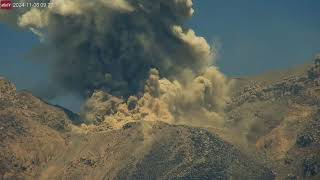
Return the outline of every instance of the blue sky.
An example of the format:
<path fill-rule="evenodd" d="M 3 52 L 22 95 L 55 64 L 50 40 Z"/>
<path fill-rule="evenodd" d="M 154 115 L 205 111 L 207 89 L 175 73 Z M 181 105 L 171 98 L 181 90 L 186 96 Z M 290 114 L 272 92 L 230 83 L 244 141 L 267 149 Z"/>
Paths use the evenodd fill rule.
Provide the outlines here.
<path fill-rule="evenodd" d="M 315 53 L 320 52 L 320 1 L 316 0 L 218 0 L 199 0 L 194 3 L 196 11 L 195 15 L 190 24 L 199 34 L 204 36 L 209 40 L 217 40 L 221 47 L 219 53 L 218 64 L 227 75 L 242 75 L 255 74 L 271 70 L 291 67 L 303 63 L 307 60 L 311 59 Z"/>
<path fill-rule="evenodd" d="M 315 0 L 219 0 L 194 0 L 194 4 L 195 12 L 194 16 L 186 25 L 194 29 L 197 34 L 205 37 L 210 42 L 212 42 L 219 47 L 219 54 L 217 63 L 221 70 L 228 76 L 242 76 L 256 74 L 272 70 L 286 69 L 309 61 L 318 51 L 320 54 L 320 1 Z M 31 48 L 39 44 L 37 39 L 31 32 L 19 30 L 0 24 L 0 51 L 1 55 L 0 60 L 0 75 L 5 77 L 15 83 L 19 89 L 27 89 L 31 90 L 38 86 L 48 83 L 48 77 L 47 68 L 44 63 L 35 62 L 30 59 L 28 55 Z M 75 97 L 68 95 L 69 96 L 56 98 L 52 103 L 57 103 L 77 111 L 79 108 L 81 101 Z"/>

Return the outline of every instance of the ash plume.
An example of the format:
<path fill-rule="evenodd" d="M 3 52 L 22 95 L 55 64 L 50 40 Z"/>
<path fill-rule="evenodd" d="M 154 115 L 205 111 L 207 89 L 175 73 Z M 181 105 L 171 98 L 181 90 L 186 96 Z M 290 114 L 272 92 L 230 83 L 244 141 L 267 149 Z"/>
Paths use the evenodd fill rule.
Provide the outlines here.
<path fill-rule="evenodd" d="M 160 79 L 159 72 L 155 69 L 150 69 L 148 81 L 146 81 L 144 93 L 142 97 L 130 96 L 126 102 L 121 102 L 121 100 L 112 96 L 105 92 L 101 91 L 97 91 L 85 102 L 83 114 L 86 118 L 97 124 L 102 124 L 109 128 L 121 128 L 125 123 L 143 120 L 144 121 L 163 121 L 172 124 L 182 124 L 203 127 L 213 127 L 211 126 L 221 127 L 224 125 L 223 116 L 223 109 L 227 100 L 228 87 L 224 78 L 214 67 L 209 67 L 202 75 L 192 78 L 192 81 L 186 84 L 182 84 L 178 81 L 170 81 L 165 78 Z"/>
<path fill-rule="evenodd" d="M 191 122 L 201 119 L 206 120 L 217 119 L 221 116 L 228 92 L 228 86 L 225 78 L 214 65 L 214 51 L 208 44 L 204 38 L 197 36 L 193 30 L 183 27 L 183 23 L 193 15 L 192 0 L 99 0 L 95 1 L 77 0 L 54 0 L 50 8 L 45 9 L 33 8 L 21 14 L 18 19 L 18 25 L 31 30 L 49 45 L 55 56 L 51 62 L 52 66 L 52 77 L 60 86 L 69 91 L 77 93 L 88 99 L 84 107 L 84 117 L 95 122 L 111 121 L 110 118 L 153 119 L 159 119 L 170 122 L 177 122 L 187 119 Z"/>
<path fill-rule="evenodd" d="M 19 28 L 18 21 L 19 21 L 19 17 L 30 10 L 30 8 L 26 6 L 23 7 L 10 9 L 9 11 L 7 10 L 1 10 L 0 13 L 0 22 L 4 23 L 12 27 Z M 17 3 L 46 3 L 46 4 L 50 2 L 50 0 L 15 0 L 12 2 Z"/>

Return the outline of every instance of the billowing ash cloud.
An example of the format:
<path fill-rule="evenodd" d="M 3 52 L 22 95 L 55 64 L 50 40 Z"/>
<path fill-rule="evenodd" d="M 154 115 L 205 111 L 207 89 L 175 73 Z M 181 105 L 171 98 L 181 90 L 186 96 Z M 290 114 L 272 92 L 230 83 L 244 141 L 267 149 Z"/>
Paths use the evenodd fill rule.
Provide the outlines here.
<path fill-rule="evenodd" d="M 15 8 L 11 9 L 10 11 L 6 10 L 0 10 L 0 22 L 2 22 L 8 24 L 13 27 L 17 27 L 18 25 L 18 21 L 20 16 L 30 10 L 31 9 L 26 6 L 25 7 Z M 39 3 L 46 3 L 46 4 L 51 0 L 14 0 L 11 2 L 20 3 L 34 3 L 32 2 Z"/>
<path fill-rule="evenodd" d="M 193 15 L 192 0 L 97 0 L 93 1 L 83 0 L 54 0 L 50 9 L 32 9 L 22 14 L 19 18 L 19 26 L 29 28 L 44 40 L 55 53 L 52 63 L 53 79 L 67 90 L 79 93 L 85 97 L 91 97 L 84 106 L 84 116 L 96 122 L 109 121 L 119 118 L 161 119 L 170 122 L 176 122 L 186 117 L 192 121 L 198 119 L 213 119 L 218 117 L 223 108 L 227 95 L 227 87 L 225 78 L 213 65 L 214 53 L 204 38 L 196 36 L 193 30 L 182 27 L 182 23 Z"/>
<path fill-rule="evenodd" d="M 218 127 L 224 125 L 223 116 L 223 110 L 227 97 L 228 88 L 224 77 L 213 67 L 208 67 L 202 75 L 196 77 L 190 78 L 190 82 L 184 85 L 177 81 L 170 81 L 165 78 L 160 79 L 159 72 L 155 69 L 150 70 L 148 79 L 145 86 L 144 94 L 139 98 L 135 96 L 130 96 L 126 102 L 123 102 L 119 99 L 114 97 L 103 91 L 96 91 L 87 101 L 84 106 L 84 110 L 83 114 L 85 118 L 97 124 L 104 125 L 108 128 L 120 128 L 126 123 L 140 120 L 149 121 L 162 121 L 174 124 L 183 124 L 202 127 L 213 126 Z"/>
<path fill-rule="evenodd" d="M 182 73 L 187 70 L 197 74 L 203 72 L 205 67 L 212 63 L 210 48 L 204 39 L 196 36 L 192 30 L 185 30 L 180 25 L 184 20 L 191 16 L 193 12 L 191 0 L 134 0 L 130 1 L 120 0 L 99 0 L 95 1 L 79 0 L 54 0 L 51 10 L 31 9 L 20 17 L 19 25 L 32 28 L 46 31 L 48 42 L 57 54 L 53 65 L 54 77 L 61 85 L 67 89 L 78 92 L 85 96 L 92 93 L 97 88 L 111 93 L 115 95 L 124 96 L 135 94 L 142 89 L 150 68 L 157 68 L 163 76 L 175 79 Z"/>

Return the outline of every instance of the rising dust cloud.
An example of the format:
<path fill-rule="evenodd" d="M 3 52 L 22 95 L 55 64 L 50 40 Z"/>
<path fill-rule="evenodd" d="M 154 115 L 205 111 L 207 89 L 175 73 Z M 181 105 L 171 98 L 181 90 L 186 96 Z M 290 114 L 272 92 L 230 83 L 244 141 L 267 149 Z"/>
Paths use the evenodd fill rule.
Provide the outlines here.
<path fill-rule="evenodd" d="M 191 17 L 194 12 L 191 0 L 98 0 L 94 1 L 80 0 L 54 0 L 51 8 L 41 9 L 34 8 L 16 13 L 16 17 L 3 13 L 1 19 L 6 19 L 11 23 L 16 20 L 16 24 L 22 28 L 28 28 L 38 36 L 42 42 L 47 44 L 50 49 L 56 56 L 50 60 L 52 78 L 55 83 L 67 91 L 76 93 L 87 99 L 81 113 L 86 120 L 95 124 L 104 124 L 113 128 L 118 128 L 127 122 L 143 120 L 148 121 L 163 121 L 176 124 L 188 124 L 202 126 L 218 125 L 223 123 L 223 112 L 228 96 L 228 84 L 226 79 L 214 65 L 215 50 L 211 48 L 204 38 L 197 36 L 193 30 L 183 27 L 183 23 Z"/>

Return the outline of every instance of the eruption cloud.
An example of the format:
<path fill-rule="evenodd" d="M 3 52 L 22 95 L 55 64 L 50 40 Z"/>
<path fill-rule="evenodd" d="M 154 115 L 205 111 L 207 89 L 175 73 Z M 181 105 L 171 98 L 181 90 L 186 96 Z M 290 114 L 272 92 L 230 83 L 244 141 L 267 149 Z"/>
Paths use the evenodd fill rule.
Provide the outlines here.
<path fill-rule="evenodd" d="M 192 0 L 98 0 L 94 1 L 80 0 L 54 0 L 50 8 L 44 9 L 33 8 L 19 15 L 17 24 L 21 27 L 30 29 L 56 53 L 52 61 L 52 76 L 55 82 L 65 89 L 79 94 L 88 99 L 84 105 L 82 115 L 88 120 L 97 124 L 104 124 L 111 127 L 119 127 L 124 123 L 137 120 L 159 120 L 171 123 L 188 123 L 202 126 L 215 122 L 220 122 L 222 118 L 224 105 L 228 98 L 228 84 L 225 78 L 214 65 L 214 57 L 215 53 L 203 37 L 197 36 L 193 30 L 183 27 L 183 23 L 193 15 Z"/>

